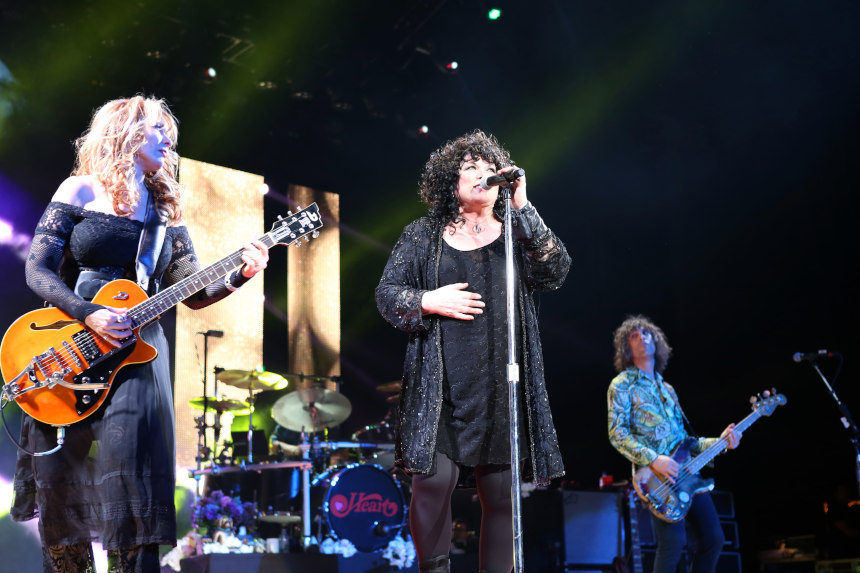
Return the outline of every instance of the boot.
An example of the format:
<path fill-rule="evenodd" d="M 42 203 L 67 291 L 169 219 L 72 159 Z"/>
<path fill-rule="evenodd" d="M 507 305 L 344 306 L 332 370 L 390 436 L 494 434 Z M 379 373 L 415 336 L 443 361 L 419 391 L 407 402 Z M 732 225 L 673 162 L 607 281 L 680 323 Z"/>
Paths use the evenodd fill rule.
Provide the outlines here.
<path fill-rule="evenodd" d="M 419 563 L 419 572 L 424 573 L 450 573 L 450 563 L 448 555 L 440 555 L 431 558 Z"/>

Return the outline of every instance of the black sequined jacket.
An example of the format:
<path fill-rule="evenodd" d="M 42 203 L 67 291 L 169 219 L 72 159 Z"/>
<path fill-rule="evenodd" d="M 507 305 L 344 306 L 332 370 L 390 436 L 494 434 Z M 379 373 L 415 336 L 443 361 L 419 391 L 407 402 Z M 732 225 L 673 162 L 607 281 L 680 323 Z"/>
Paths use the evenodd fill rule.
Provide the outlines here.
<path fill-rule="evenodd" d="M 391 325 L 409 334 L 405 360 L 399 415 L 396 425 L 396 464 L 408 473 L 433 474 L 437 432 L 442 400 L 443 363 L 439 323 L 437 315 L 422 316 L 421 299 L 424 292 L 438 288 L 438 268 L 442 247 L 444 226 L 426 217 L 417 220 L 407 226 L 393 249 L 376 290 L 378 310 Z M 517 343 L 520 353 L 529 443 L 520 445 L 523 451 L 528 447 L 531 466 L 523 473 L 532 476 L 537 485 L 547 485 L 551 479 L 564 475 L 564 468 L 550 409 L 544 376 L 544 367 L 533 292 L 555 290 L 561 286 L 568 272 L 571 260 L 562 242 L 544 223 L 530 202 L 523 209 L 513 212 L 512 223 L 515 240 L 515 261 L 519 283 L 517 288 L 521 338 Z"/>

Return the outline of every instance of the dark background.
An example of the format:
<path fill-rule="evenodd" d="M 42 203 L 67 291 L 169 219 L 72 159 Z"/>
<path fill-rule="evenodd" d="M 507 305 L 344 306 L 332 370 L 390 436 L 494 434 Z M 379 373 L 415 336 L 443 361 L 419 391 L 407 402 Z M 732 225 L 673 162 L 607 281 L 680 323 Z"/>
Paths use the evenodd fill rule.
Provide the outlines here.
<path fill-rule="evenodd" d="M 824 531 L 823 505 L 841 486 L 849 499 L 858 499 L 852 446 L 834 401 L 811 366 L 792 362 L 792 353 L 823 348 L 843 352 L 845 365 L 833 387 L 848 408 L 860 410 L 857 361 L 856 238 L 860 101 L 860 5 L 852 0 L 731 2 L 714 1 L 588 2 L 379 1 L 243 2 L 140 1 L 0 3 L 0 62 L 0 118 L 0 217 L 31 233 L 49 197 L 73 166 L 72 140 L 84 130 L 93 110 L 107 100 L 140 92 L 165 97 L 180 120 L 180 155 L 264 175 L 273 192 L 266 202 L 267 221 L 286 209 L 276 198 L 294 183 L 341 194 L 343 391 L 354 404 L 346 432 L 382 419 L 388 407 L 375 385 L 399 378 L 406 337 L 383 322 L 375 308 L 372 291 L 401 228 L 424 211 L 416 195 L 418 175 L 432 149 L 476 126 L 496 135 L 528 173 L 529 197 L 572 254 L 573 268 L 562 290 L 539 296 L 547 378 L 570 485 L 594 489 L 602 472 L 625 478 L 629 466 L 606 439 L 605 389 L 613 377 L 611 332 L 630 313 L 645 313 L 663 328 L 676 352 L 666 373 L 698 433 L 713 436 L 748 413 L 748 396 L 774 386 L 788 397 L 788 405 L 746 432 L 741 448 L 717 460 L 717 488 L 733 492 L 746 565 L 754 567 L 756 551 L 776 547 L 781 538 Z M 24 284 L 22 263 L 11 249 L 0 247 L 0 326 L 40 303 Z M 286 328 L 273 313 L 266 313 L 265 367 L 276 372 L 292 371 L 283 360 Z M 266 284 L 269 302 L 283 308 L 285 254 L 274 250 Z M 11 476 L 14 447 L 4 439 L 1 473 Z M 826 359 L 820 368 L 832 382 L 839 360 Z M 485 17 L 492 5 L 504 10 L 497 22 Z M 455 74 L 444 67 L 452 59 L 460 64 Z"/>

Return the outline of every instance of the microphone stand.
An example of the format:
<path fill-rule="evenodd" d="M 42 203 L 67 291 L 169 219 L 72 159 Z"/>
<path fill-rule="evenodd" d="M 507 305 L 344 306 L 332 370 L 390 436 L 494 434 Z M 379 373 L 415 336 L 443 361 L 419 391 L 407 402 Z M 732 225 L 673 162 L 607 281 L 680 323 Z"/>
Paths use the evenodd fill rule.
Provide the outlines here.
<path fill-rule="evenodd" d="M 202 437 L 202 448 L 199 447 L 196 459 L 198 472 L 202 469 L 203 456 L 211 458 L 208 447 L 206 434 L 207 424 L 206 417 L 208 410 L 208 397 L 207 388 L 208 366 L 208 340 L 210 335 L 210 331 L 197 332 L 204 336 L 203 377 L 203 411 L 201 416 L 202 421 L 198 429 Z M 200 488 L 199 475 L 198 473 L 195 495 L 199 498 L 200 494 Z M 215 368 L 216 380 L 216 390 L 215 397 L 217 400 L 217 373 L 224 369 Z"/>
<path fill-rule="evenodd" d="M 854 447 L 855 453 L 855 477 L 858 489 L 858 494 L 860 494 L 860 431 L 852 418 L 848 409 L 838 397 L 831 385 L 818 367 L 817 363 L 811 362 L 812 366 L 822 380 L 831 395 L 835 401 L 842 414 L 841 421 L 844 427 L 851 431 L 852 435 L 850 439 Z"/>
<path fill-rule="evenodd" d="M 512 219 L 511 210 L 511 183 L 501 183 L 500 188 L 505 204 L 504 237 L 505 242 L 507 333 L 508 360 L 507 371 L 510 426 L 511 472 L 512 481 L 511 488 L 514 565 L 513 573 L 521 573 L 524 569 L 521 506 L 521 493 L 519 422 L 519 365 L 517 361 L 516 340 L 516 276 L 513 253 Z"/>

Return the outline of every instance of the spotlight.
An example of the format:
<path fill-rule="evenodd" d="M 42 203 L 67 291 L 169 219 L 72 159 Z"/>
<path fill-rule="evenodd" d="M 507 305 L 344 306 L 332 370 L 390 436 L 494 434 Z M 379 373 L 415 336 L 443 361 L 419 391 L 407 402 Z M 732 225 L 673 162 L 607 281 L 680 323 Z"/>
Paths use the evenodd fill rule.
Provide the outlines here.
<path fill-rule="evenodd" d="M 216 78 L 217 74 L 216 70 L 212 67 L 209 67 L 206 71 L 206 76 L 211 79 L 212 79 Z"/>
<path fill-rule="evenodd" d="M 260 185 L 259 191 L 261 195 L 267 195 L 269 191 L 269 186 L 265 183 L 264 183 Z"/>
<path fill-rule="evenodd" d="M 457 61 L 452 61 L 445 65 L 446 70 L 450 73 L 456 73 L 457 69 L 458 69 L 459 65 Z"/>
<path fill-rule="evenodd" d="M 492 20 L 496 20 L 500 18 L 502 13 L 503 12 L 499 9 L 495 8 L 488 10 L 488 19 Z"/>
<path fill-rule="evenodd" d="M 418 129 L 419 134 L 423 135 L 427 135 L 429 132 L 429 128 L 427 125 L 423 125 Z"/>

